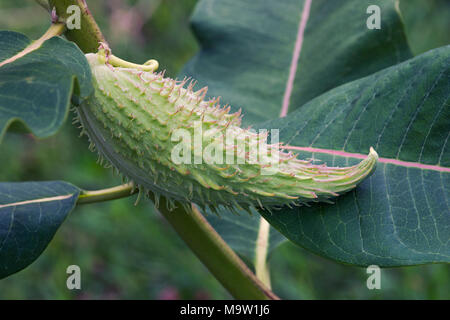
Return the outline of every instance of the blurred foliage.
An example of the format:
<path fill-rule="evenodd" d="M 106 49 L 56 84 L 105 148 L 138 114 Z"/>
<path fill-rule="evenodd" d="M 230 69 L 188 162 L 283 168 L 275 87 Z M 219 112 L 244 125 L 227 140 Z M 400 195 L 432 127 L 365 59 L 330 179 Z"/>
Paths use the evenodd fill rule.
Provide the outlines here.
<path fill-rule="evenodd" d="M 133 198 L 90 205 L 79 206 L 68 218 L 42 256 L 28 268 L 0 282 L 0 299 L 180 299 L 231 298 L 228 294 L 158 214 L 154 210 L 149 200 L 143 200 L 135 207 Z M 271 255 L 272 288 L 281 298 L 290 299 L 449 299 L 450 269 L 449 265 L 434 265 L 382 270 L 382 290 L 367 290 L 366 285 L 367 276 L 365 269 L 341 265 L 314 255 L 287 242 Z M 168 69 L 168 74 L 174 76 L 198 48 L 189 30 L 188 19 L 195 4 L 195 0 L 152 0 L 136 1 L 114 0 L 110 1 L 90 1 L 89 5 L 116 54 L 128 60 L 142 63 L 150 58 L 158 59 L 162 67 Z M 30 135 L 7 134 L 0 148 L 0 181 L 66 180 L 86 189 L 104 188 L 121 183 L 121 179 L 96 163 L 96 155 L 87 150 L 87 138 L 78 138 L 79 131 L 68 121 L 59 134 L 46 140 L 38 140 Z M 33 38 L 39 37 L 48 26 L 48 14 L 30 0 L 3 0 L 0 4 L 0 28 L 22 32 Z M 424 37 L 415 34 L 416 53 L 444 43 L 449 29 L 427 33 L 426 27 L 436 10 L 425 13 L 420 9 L 409 8 L 409 13 L 417 11 L 416 20 L 409 19 L 409 30 L 424 30 Z M 80 265 L 82 272 L 82 289 L 71 291 L 66 288 L 66 267 L 73 264 Z M 417 2 L 430 0 L 413 0 Z"/>
<path fill-rule="evenodd" d="M 450 1 L 446 0 L 400 0 L 400 8 L 406 29 L 409 43 L 413 53 L 417 55 L 431 49 L 450 44 Z"/>

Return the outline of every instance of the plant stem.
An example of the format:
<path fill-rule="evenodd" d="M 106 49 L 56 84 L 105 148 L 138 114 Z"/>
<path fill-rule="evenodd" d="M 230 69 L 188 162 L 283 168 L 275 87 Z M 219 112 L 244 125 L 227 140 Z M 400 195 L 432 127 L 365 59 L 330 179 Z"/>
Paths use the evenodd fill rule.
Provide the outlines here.
<path fill-rule="evenodd" d="M 195 205 L 192 205 L 192 210 L 187 211 L 182 206 L 171 211 L 167 209 L 166 200 L 162 197 L 158 210 L 166 219 L 184 241 L 223 286 L 229 291 L 231 295 L 237 299 L 267 300 L 268 299 L 279 299 L 264 283 L 260 281 L 237 255 L 226 243 L 207 221 Z M 122 185 L 110 188 L 92 191 L 82 191 L 78 199 L 77 204 L 85 204 L 106 201 L 130 196 L 135 193 L 137 189 L 132 183 Z"/>
<path fill-rule="evenodd" d="M 108 61 L 111 65 L 116 66 L 127 68 L 133 68 L 141 70 L 146 71 L 152 72 L 159 68 L 159 64 L 157 60 L 152 59 L 143 64 L 137 64 L 126 61 L 113 55 L 111 55 L 108 60 Z"/>
<path fill-rule="evenodd" d="M 49 4 L 52 9 L 55 8 L 58 18 L 63 22 L 75 12 L 71 11 L 67 12 L 67 8 L 72 5 L 78 6 L 81 12 L 80 23 L 80 29 L 67 29 L 65 33 L 66 37 L 77 44 L 81 50 L 85 53 L 97 52 L 100 42 L 107 43 L 97 24 L 88 8 L 85 0 L 49 0 Z"/>
<path fill-rule="evenodd" d="M 100 190 L 90 191 L 83 190 L 80 194 L 78 199 L 77 204 L 83 204 L 99 202 L 117 199 L 129 196 L 137 192 L 132 182 L 127 184 L 125 184 L 118 186 L 114 187 Z"/>
<path fill-rule="evenodd" d="M 192 212 L 187 212 L 181 208 L 171 211 L 165 210 L 165 204 L 160 205 L 160 212 L 167 220 L 191 249 L 212 273 L 230 293 L 235 299 L 280 299 L 258 279 L 237 255 L 225 242 L 206 220 L 195 205 L 192 205 Z"/>

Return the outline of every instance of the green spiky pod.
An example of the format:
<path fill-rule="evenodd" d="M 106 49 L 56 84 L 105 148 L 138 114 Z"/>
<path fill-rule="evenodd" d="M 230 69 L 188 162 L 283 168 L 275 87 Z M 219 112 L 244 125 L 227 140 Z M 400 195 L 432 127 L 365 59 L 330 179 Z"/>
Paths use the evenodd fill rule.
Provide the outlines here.
<path fill-rule="evenodd" d="M 368 157 L 355 166 L 342 168 L 328 167 L 297 159 L 292 153 L 285 152 L 281 144 L 267 144 L 267 133 L 258 133 L 241 127 L 241 113 L 230 113 L 230 108 L 220 106 L 218 99 L 205 100 L 206 88 L 193 92 L 193 81 L 177 81 L 164 77 L 163 73 L 146 72 L 135 68 L 115 67 L 110 64 L 106 54 L 86 54 L 92 70 L 95 93 L 77 109 L 83 129 L 102 157 L 106 159 L 122 174 L 142 189 L 166 197 L 170 202 L 177 201 L 186 204 L 193 202 L 202 207 L 208 206 L 212 208 L 219 206 L 243 208 L 256 207 L 270 208 L 293 204 L 298 205 L 310 202 L 325 201 L 351 190 L 375 170 L 378 155 L 372 148 Z M 255 158 L 250 151 L 256 148 L 265 152 L 259 152 Z M 174 154 L 178 160 L 174 161 Z"/>

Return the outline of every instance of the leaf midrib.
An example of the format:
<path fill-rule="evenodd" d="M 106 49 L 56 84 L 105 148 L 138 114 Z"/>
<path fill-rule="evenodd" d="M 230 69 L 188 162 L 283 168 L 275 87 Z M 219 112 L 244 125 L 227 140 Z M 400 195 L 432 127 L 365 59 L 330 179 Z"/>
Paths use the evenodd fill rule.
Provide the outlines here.
<path fill-rule="evenodd" d="M 356 153 L 352 153 L 341 150 L 326 149 L 320 148 L 307 147 L 287 146 L 283 146 L 285 149 L 302 151 L 314 153 L 330 154 L 330 155 L 350 158 L 361 159 L 366 159 L 367 155 Z M 450 172 L 450 168 L 444 167 L 437 165 L 423 164 L 423 163 L 407 161 L 396 159 L 382 157 L 378 157 L 378 162 L 396 165 L 398 166 L 411 167 L 419 169 L 431 170 L 443 172 Z"/>
<path fill-rule="evenodd" d="M 304 33 L 306 29 L 306 25 L 308 21 L 311 8 L 311 0 L 305 0 L 302 11 L 301 17 L 299 22 L 297 34 L 296 41 L 294 45 L 294 49 L 292 54 L 292 58 L 290 66 L 288 80 L 287 80 L 284 94 L 280 112 L 280 116 L 281 118 L 286 116 L 288 112 L 291 97 L 298 66 L 298 63 L 303 44 L 304 37 Z"/>
<path fill-rule="evenodd" d="M 36 199 L 28 200 L 17 202 L 5 204 L 0 205 L 0 209 L 8 207 L 15 207 L 21 205 L 26 205 L 36 203 L 40 203 L 56 201 L 64 200 L 69 198 L 73 196 L 73 194 L 67 194 L 69 195 L 64 195 L 52 197 Z"/>

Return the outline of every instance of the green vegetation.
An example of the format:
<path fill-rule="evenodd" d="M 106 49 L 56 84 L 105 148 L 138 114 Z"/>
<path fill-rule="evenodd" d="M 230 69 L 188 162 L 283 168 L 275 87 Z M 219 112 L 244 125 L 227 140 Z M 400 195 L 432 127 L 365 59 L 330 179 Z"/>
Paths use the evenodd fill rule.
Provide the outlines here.
<path fill-rule="evenodd" d="M 143 198 L 135 208 L 133 197 L 109 202 L 81 206 L 70 214 L 43 255 L 31 267 L 0 281 L 0 299 L 117 299 L 230 298 L 230 296 L 187 247 L 162 217 L 153 211 L 150 201 Z M 364 268 L 342 265 L 312 254 L 288 241 L 270 255 L 272 290 L 284 299 L 449 299 L 450 267 L 446 265 L 433 265 L 383 269 L 382 290 L 369 291 L 366 286 L 367 275 Z M 174 76 L 196 52 L 198 47 L 188 27 L 188 20 L 196 1 L 91 1 L 89 5 L 114 50 L 114 54 L 128 60 L 140 63 L 157 56 L 160 64 L 169 70 L 168 76 Z M 96 163 L 96 155 L 88 150 L 87 138 L 78 138 L 79 131 L 68 121 L 57 135 L 44 140 L 8 132 L 0 146 L 0 181 L 64 180 L 87 189 L 103 188 L 120 184 L 122 180 Z M 48 15 L 32 2 L 25 0 L 5 0 L 0 5 L 0 28 L 22 32 L 31 38 L 38 38 L 48 26 Z M 415 37 L 414 53 L 450 43 L 443 34 L 430 32 L 427 38 Z M 66 287 L 66 267 L 72 264 L 80 265 L 82 272 L 82 291 L 69 291 Z M 418 14 L 416 18 L 406 17 L 409 32 L 427 26 Z M 432 13 L 442 15 L 448 7 L 444 1 L 434 1 Z M 113 21 L 123 21 L 123 28 Z M 446 21 L 440 16 L 439 21 Z"/>

